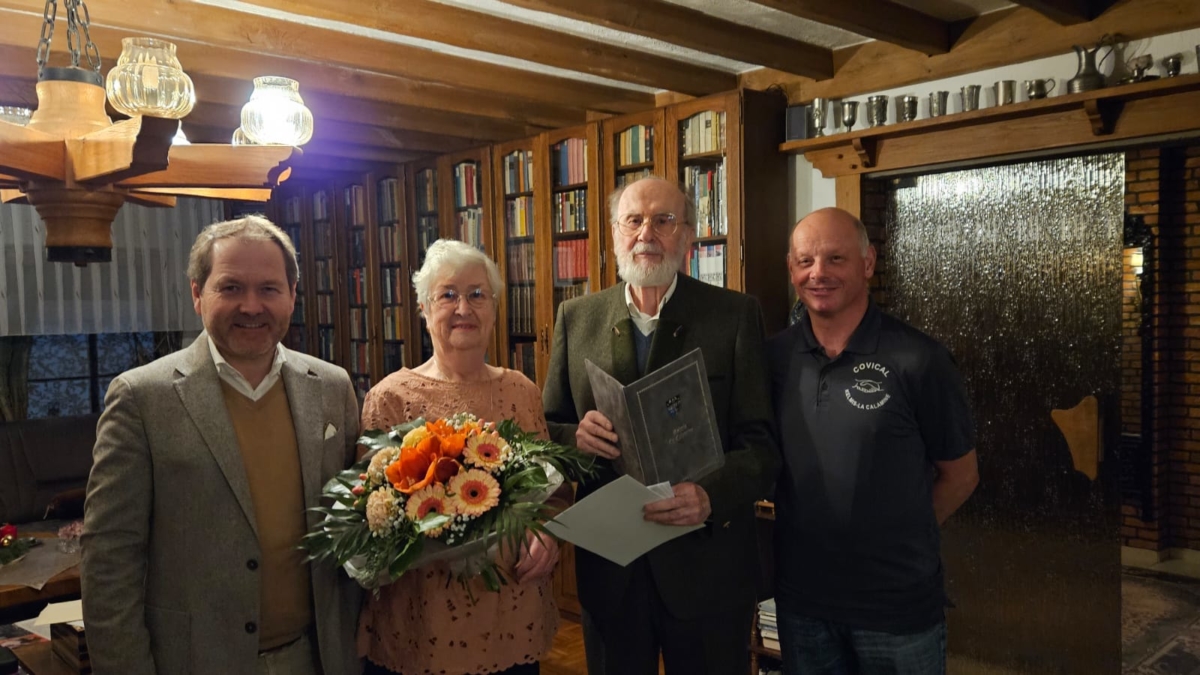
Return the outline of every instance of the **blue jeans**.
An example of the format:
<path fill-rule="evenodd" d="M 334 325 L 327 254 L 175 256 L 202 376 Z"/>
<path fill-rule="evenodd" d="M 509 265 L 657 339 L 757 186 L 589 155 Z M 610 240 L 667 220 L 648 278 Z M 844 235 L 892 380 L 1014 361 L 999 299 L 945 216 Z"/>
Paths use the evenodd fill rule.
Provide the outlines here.
<path fill-rule="evenodd" d="M 903 635 L 852 628 L 843 624 L 805 617 L 779 608 L 777 619 L 785 675 L 945 675 L 946 626 L 944 621 L 923 632 Z"/>

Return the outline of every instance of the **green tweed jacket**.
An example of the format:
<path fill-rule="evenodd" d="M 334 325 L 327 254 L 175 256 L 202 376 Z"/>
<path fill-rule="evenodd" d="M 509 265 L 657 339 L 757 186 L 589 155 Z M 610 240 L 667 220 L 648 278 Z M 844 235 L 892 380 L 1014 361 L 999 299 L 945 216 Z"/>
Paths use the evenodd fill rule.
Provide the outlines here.
<path fill-rule="evenodd" d="M 666 543 L 647 554 L 656 585 L 668 612 L 683 620 L 752 606 L 758 573 L 753 502 L 768 494 L 778 472 L 779 454 L 774 434 L 761 310 L 755 297 L 711 286 L 680 273 L 675 292 L 663 308 L 651 344 L 646 371 L 651 372 L 695 348 L 702 349 L 726 463 L 723 468 L 698 481 L 709 495 L 713 512 L 706 527 Z M 561 443 L 574 444 L 577 423 L 595 404 L 584 364 L 589 359 L 625 384 L 638 379 L 632 322 L 621 283 L 604 291 L 563 303 L 558 313 L 543 402 L 552 437 Z M 595 619 L 613 619 L 629 577 L 629 570 L 581 549 L 577 555 L 577 583 L 581 604 Z M 599 476 L 580 486 L 580 499 L 617 476 L 610 462 L 601 459 Z"/>

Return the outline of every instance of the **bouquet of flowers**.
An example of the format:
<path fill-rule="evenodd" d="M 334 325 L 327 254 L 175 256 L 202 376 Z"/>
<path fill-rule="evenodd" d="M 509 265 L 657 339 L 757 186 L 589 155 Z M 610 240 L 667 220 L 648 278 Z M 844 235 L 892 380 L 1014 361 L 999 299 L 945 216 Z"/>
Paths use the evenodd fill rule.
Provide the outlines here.
<path fill-rule="evenodd" d="M 34 547 L 41 543 L 36 537 L 19 537 L 16 525 L 6 523 L 0 526 L 0 566 L 18 561 L 22 558 Z"/>
<path fill-rule="evenodd" d="M 461 561 L 460 581 L 479 573 L 491 591 L 506 582 L 489 550 L 497 544 L 514 553 L 524 544 L 527 530 L 548 537 L 542 523 L 555 515 L 556 509 L 544 502 L 564 480 L 577 479 L 592 472 L 592 458 L 576 449 L 536 438 L 511 420 L 495 425 L 485 423 L 468 413 L 430 421 L 418 419 L 390 429 L 366 431 L 358 442 L 371 451 L 358 463 L 329 481 L 322 492 L 334 504 L 316 509 L 327 516 L 323 524 L 303 538 L 310 560 L 332 558 L 367 588 L 391 582 L 409 570 L 434 560 Z"/>

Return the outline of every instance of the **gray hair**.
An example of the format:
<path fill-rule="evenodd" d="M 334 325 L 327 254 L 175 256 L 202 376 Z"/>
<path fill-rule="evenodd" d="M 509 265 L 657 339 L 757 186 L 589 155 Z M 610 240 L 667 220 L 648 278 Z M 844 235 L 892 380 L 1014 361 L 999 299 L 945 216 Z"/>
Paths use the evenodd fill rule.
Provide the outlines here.
<path fill-rule="evenodd" d="M 617 226 L 619 203 L 621 198 L 627 189 L 643 181 L 660 181 L 675 187 L 683 197 L 685 202 L 685 210 L 684 217 L 686 222 L 681 224 L 694 227 L 697 219 L 697 212 L 695 201 L 687 191 L 684 185 L 656 176 L 648 176 L 623 185 L 612 192 L 608 198 L 608 211 L 610 215 L 610 223 L 613 227 Z"/>
<path fill-rule="evenodd" d="M 461 241 L 450 239 L 438 239 L 427 249 L 424 263 L 412 278 L 418 302 L 422 304 L 431 299 L 432 286 L 435 281 L 447 275 L 455 274 L 473 265 L 482 266 L 485 270 L 490 288 L 496 303 L 504 290 L 504 284 L 498 267 L 494 261 L 480 250 Z"/>
<path fill-rule="evenodd" d="M 230 238 L 248 240 L 269 241 L 275 243 L 282 251 L 289 287 L 294 287 L 300 278 L 295 248 L 290 236 L 264 216 L 258 215 L 249 215 L 237 219 L 210 224 L 199 234 L 190 251 L 187 272 L 190 281 L 203 288 L 212 270 L 212 248 L 218 240 Z"/>

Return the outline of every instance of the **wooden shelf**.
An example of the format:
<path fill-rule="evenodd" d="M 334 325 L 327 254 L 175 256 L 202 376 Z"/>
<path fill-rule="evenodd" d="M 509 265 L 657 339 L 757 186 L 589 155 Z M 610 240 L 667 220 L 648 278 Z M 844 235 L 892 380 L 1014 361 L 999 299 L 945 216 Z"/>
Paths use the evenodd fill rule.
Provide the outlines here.
<path fill-rule="evenodd" d="M 1200 74 L 1192 74 L 1041 99 L 819 137 L 785 142 L 779 146 L 783 153 L 802 154 L 827 177 L 901 169 L 1097 143 L 1128 138 L 1200 131 L 1200 117 L 1193 113 L 1200 105 Z"/>
<path fill-rule="evenodd" d="M 578 183 L 554 186 L 552 191 L 555 193 L 571 191 L 588 188 L 589 184 L 586 181 L 581 183 Z"/>
<path fill-rule="evenodd" d="M 651 169 L 655 168 L 655 163 L 653 161 L 652 161 L 638 163 L 628 164 L 618 166 L 614 169 L 619 173 L 621 173 L 650 168 Z"/>
<path fill-rule="evenodd" d="M 750 644 L 750 650 L 757 654 L 770 657 L 776 659 L 782 659 L 780 651 L 768 648 L 756 642 Z"/>
<path fill-rule="evenodd" d="M 723 160 L 725 156 L 725 150 L 718 150 L 707 152 L 690 154 L 681 156 L 680 161 L 684 163 L 693 162 L 710 162 L 716 160 Z"/>

